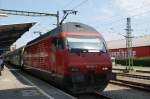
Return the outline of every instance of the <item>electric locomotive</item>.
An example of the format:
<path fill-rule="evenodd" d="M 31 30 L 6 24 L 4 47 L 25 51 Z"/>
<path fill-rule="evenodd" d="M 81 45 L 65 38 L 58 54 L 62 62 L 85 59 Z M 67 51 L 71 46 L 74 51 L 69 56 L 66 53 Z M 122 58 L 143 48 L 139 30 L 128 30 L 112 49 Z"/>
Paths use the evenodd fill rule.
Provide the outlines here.
<path fill-rule="evenodd" d="M 61 25 L 57 27 L 43 35 L 31 41 L 25 46 L 24 51 L 22 57 L 22 66 L 24 70 L 31 72 L 37 76 L 45 80 L 50 82 L 54 82 L 58 85 L 62 86 L 73 93 L 82 93 L 93 92 L 99 90 L 104 90 L 104 89 L 107 85 L 111 76 L 112 66 L 110 57 L 107 48 L 105 41 L 101 34 L 93 28 L 85 24 L 80 23 L 76 22 L 69 22 Z"/>

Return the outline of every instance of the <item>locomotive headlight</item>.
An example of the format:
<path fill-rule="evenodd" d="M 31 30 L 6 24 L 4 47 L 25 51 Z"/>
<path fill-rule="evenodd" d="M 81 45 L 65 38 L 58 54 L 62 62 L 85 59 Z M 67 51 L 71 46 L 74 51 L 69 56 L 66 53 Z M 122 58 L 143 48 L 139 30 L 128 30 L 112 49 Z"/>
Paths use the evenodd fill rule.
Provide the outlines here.
<path fill-rule="evenodd" d="M 73 67 L 71 69 L 72 72 L 79 72 L 79 68 Z"/>
<path fill-rule="evenodd" d="M 103 67 L 102 70 L 108 70 L 108 67 Z"/>

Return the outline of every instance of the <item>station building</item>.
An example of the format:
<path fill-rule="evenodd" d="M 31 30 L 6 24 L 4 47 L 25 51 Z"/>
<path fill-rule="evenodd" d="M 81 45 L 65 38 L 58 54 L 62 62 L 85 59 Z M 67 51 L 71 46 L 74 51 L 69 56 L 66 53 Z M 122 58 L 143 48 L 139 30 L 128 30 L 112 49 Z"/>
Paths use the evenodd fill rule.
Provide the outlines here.
<path fill-rule="evenodd" d="M 150 57 L 150 35 L 144 35 L 146 36 L 141 36 L 132 38 L 132 53 L 133 57 Z M 110 52 L 110 54 L 112 57 L 119 58 L 126 58 L 127 56 L 126 40 L 124 39 L 120 39 L 122 40 L 117 40 L 109 41 L 107 42 L 108 48 Z"/>

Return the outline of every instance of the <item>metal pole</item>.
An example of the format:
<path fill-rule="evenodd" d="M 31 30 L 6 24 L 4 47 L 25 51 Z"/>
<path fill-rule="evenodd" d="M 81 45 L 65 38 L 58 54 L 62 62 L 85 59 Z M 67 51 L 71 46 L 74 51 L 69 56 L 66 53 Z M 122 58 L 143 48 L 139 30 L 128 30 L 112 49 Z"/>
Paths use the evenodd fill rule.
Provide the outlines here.
<path fill-rule="evenodd" d="M 57 11 L 57 17 L 56 15 L 57 19 L 57 26 L 59 26 L 59 11 Z"/>
<path fill-rule="evenodd" d="M 133 68 L 132 65 L 133 67 L 133 63 L 132 60 L 133 62 L 132 48 L 132 41 L 131 30 L 132 32 L 131 25 L 131 20 L 128 16 L 127 21 L 126 33 L 127 31 L 126 40 L 127 54 L 128 63 L 126 67 L 126 68 L 128 71 L 133 69 Z"/>
<path fill-rule="evenodd" d="M 13 15 L 27 16 L 51 16 L 56 17 L 57 15 L 56 14 L 46 13 L 34 12 L 24 11 L 12 10 L 0 9 L 0 14 Z"/>

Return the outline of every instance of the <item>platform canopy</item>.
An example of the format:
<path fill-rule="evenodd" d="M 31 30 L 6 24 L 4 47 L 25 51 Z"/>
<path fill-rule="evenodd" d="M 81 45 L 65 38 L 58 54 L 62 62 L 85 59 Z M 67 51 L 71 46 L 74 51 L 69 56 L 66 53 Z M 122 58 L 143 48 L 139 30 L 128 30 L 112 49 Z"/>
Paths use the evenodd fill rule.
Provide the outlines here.
<path fill-rule="evenodd" d="M 21 24 L 17 24 L 5 25 L 0 25 L 0 49 L 8 49 L 17 39 L 21 37 L 21 34 L 22 36 L 25 32 L 29 31 L 29 29 L 36 23 L 25 23 Z"/>

